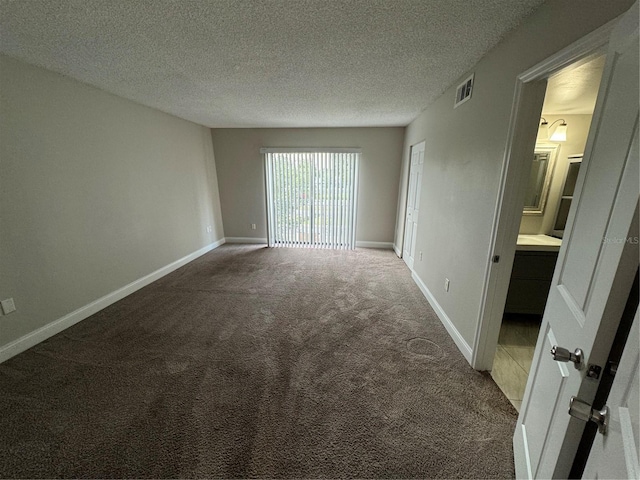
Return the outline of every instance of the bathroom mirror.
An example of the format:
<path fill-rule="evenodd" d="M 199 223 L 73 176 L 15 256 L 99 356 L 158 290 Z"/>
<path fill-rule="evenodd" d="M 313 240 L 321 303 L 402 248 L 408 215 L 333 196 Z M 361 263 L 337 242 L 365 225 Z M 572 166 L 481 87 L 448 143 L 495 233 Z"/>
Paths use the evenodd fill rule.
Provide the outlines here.
<path fill-rule="evenodd" d="M 552 176 L 558 146 L 554 145 L 536 144 L 529 180 L 525 195 L 524 214 L 533 215 L 543 215 Z"/>

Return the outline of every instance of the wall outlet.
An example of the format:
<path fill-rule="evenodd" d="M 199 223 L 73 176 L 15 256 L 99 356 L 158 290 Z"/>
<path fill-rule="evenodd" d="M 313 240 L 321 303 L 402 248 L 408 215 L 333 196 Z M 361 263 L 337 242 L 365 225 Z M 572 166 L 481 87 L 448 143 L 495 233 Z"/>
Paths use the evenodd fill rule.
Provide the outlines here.
<path fill-rule="evenodd" d="M 2 309 L 4 315 L 7 315 L 17 310 L 16 309 L 15 304 L 13 298 L 9 298 L 1 301 L 0 302 Z"/>
<path fill-rule="evenodd" d="M 256 224 L 251 224 L 251 228 L 252 230 L 256 230 Z"/>
<path fill-rule="evenodd" d="M 212 231 L 212 226 L 208 225 L 210 226 L 207 226 L 207 229 L 206 229 L 208 233 L 211 233 Z"/>
<path fill-rule="evenodd" d="M 445 278 L 444 287 L 445 291 L 447 292 L 449 291 L 450 281 L 448 278 Z"/>
<path fill-rule="evenodd" d="M 419 260 L 422 261 L 423 259 L 423 254 L 421 250 L 419 253 Z"/>

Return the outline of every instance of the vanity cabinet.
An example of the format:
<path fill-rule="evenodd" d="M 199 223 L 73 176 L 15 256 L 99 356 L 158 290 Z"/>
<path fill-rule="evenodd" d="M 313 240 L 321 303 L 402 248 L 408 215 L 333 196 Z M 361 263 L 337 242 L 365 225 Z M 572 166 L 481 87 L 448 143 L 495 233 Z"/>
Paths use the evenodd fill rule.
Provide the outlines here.
<path fill-rule="evenodd" d="M 509 288 L 504 313 L 531 314 L 542 315 L 545 307 L 550 288 L 558 253 L 554 251 L 524 251 L 516 250 Z"/>

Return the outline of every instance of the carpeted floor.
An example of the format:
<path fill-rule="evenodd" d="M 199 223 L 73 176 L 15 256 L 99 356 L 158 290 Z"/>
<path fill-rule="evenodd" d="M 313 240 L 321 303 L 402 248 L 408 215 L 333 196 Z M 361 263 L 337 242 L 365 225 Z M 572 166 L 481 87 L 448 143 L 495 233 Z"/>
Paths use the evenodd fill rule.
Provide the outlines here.
<path fill-rule="evenodd" d="M 413 281 L 407 268 L 391 251 L 371 250 L 342 251 L 262 248 L 254 246 L 223 246 L 52 338 L 0 365 L 0 477 L 190 478 L 194 477 L 345 478 L 513 478 L 512 443 L 516 412 L 488 375 L 471 370 Z"/>

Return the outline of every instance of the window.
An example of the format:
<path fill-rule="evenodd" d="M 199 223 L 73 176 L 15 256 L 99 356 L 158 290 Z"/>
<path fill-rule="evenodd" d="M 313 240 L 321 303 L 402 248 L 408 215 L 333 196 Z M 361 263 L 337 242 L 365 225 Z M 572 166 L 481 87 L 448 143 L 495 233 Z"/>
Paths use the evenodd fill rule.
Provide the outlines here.
<path fill-rule="evenodd" d="M 360 154 L 360 149 L 281 149 L 265 148 L 260 150 L 265 156 L 267 201 L 268 245 L 272 246 L 349 249 L 355 248 L 356 207 L 358 162 Z"/>

